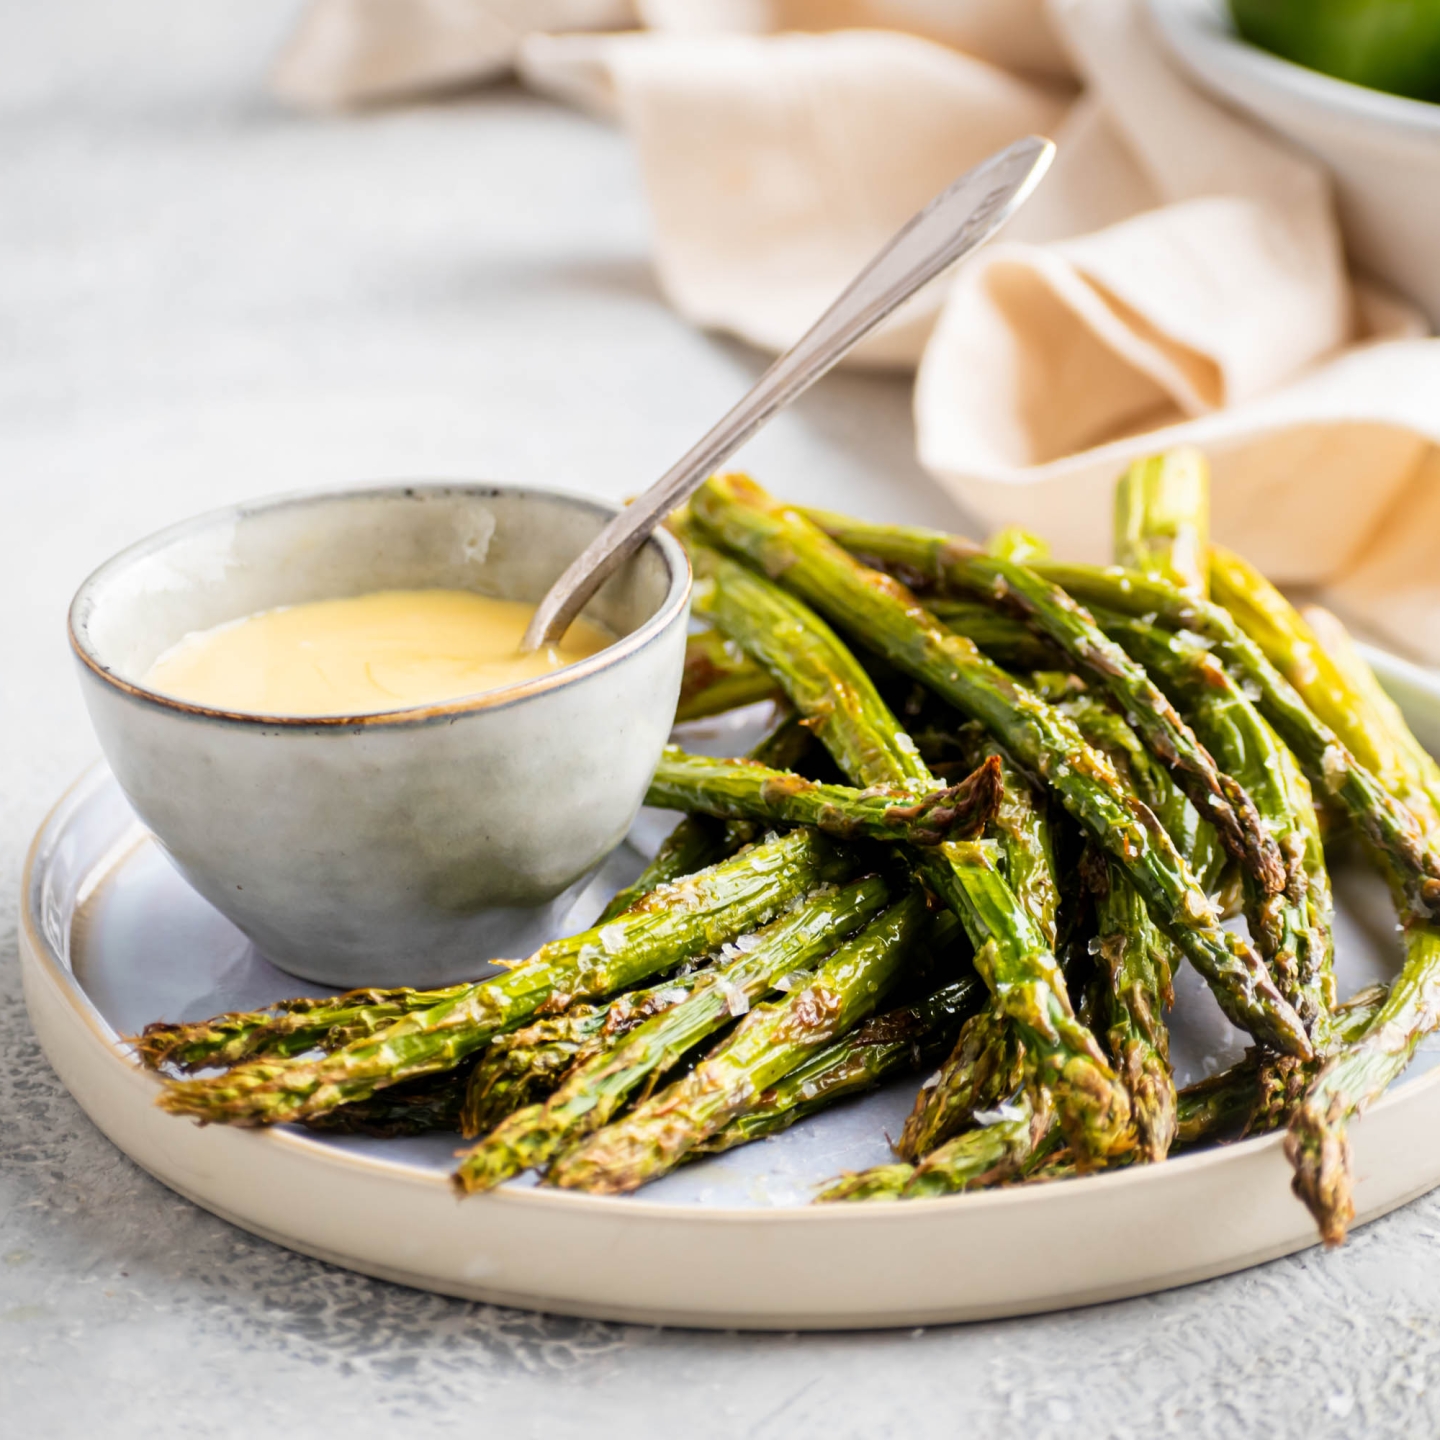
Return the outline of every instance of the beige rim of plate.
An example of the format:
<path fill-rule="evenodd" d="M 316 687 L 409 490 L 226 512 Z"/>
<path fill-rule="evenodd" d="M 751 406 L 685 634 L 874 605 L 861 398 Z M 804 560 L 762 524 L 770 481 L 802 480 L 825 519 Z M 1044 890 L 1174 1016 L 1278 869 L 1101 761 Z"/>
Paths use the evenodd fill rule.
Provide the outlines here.
<path fill-rule="evenodd" d="M 1314 1245 L 1314 1222 L 1291 1194 L 1281 1135 L 1271 1135 L 1166 1162 L 1067 1182 L 907 1203 L 788 1208 L 712 1208 L 514 1188 L 459 1201 L 441 1174 L 325 1145 L 297 1130 L 252 1131 L 188 1124 L 156 1109 L 157 1080 L 139 1068 L 45 935 L 59 902 L 44 871 L 70 820 L 109 775 L 97 766 L 61 801 L 35 838 L 22 882 L 21 958 L 28 1011 L 44 1051 L 71 1094 L 112 1142 L 164 1184 L 234 1224 L 305 1254 L 387 1280 L 475 1300 L 627 1322 L 782 1330 L 925 1325 L 1028 1313 L 1133 1296 L 1228 1273 Z M 1440 1184 L 1440 1148 L 1415 1142 L 1440 1130 L 1440 1069 L 1398 1087 L 1352 1128 L 1359 1222 L 1368 1221 Z"/>

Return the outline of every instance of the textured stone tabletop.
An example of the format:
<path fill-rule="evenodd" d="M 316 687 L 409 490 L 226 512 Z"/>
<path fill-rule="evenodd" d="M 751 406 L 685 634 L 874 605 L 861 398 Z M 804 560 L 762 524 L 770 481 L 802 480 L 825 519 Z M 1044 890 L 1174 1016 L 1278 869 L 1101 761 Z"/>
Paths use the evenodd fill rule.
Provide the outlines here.
<path fill-rule="evenodd" d="M 0 13 L 0 1427 L 7 1437 L 333 1436 L 762 1437 L 1433 1435 L 1440 1431 L 1440 1198 L 1426 1199 L 1356 1234 L 1341 1254 L 1309 1253 L 1232 1278 L 1086 1311 L 962 1328 L 830 1336 L 687 1333 L 562 1320 L 447 1300 L 329 1268 L 242 1233 L 160 1187 L 97 1134 L 42 1060 L 22 1010 L 15 944 L 15 901 L 24 848 L 50 803 L 96 752 L 63 644 L 64 606 L 80 578 L 116 547 L 184 515 L 246 496 L 375 476 L 500 477 L 621 495 L 649 481 L 758 371 L 753 352 L 692 332 L 665 309 L 647 267 L 645 213 L 622 136 L 513 90 L 343 122 L 296 119 L 266 102 L 260 75 L 293 10 L 281 0 L 12 0 Z M 906 382 L 842 375 L 829 380 L 750 448 L 746 461 L 785 494 L 909 519 L 957 521 L 911 459 Z"/>

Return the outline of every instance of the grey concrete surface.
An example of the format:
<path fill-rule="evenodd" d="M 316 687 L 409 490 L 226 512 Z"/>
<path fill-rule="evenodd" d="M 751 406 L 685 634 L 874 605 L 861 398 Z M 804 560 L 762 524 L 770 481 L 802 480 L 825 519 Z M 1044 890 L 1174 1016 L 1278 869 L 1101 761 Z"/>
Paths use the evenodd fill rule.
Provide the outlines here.
<path fill-rule="evenodd" d="M 281 0 L 11 0 L 0 9 L 0 1237 L 0 1434 L 7 1436 L 480 1436 L 923 1437 L 1435 1435 L 1440 1428 L 1440 1199 L 1426 1199 L 1356 1235 L 1342 1254 L 1308 1254 L 1223 1281 L 1085 1312 L 917 1333 L 755 1337 L 614 1327 L 464 1304 L 339 1272 L 239 1232 L 166 1191 L 118 1154 L 78 1111 L 38 1053 L 20 1003 L 14 935 L 16 889 L 25 844 L 50 803 L 95 752 L 63 645 L 63 608 L 80 578 L 117 546 L 180 516 L 243 496 L 377 476 L 501 476 L 622 494 L 648 481 L 757 371 L 757 355 L 690 331 L 666 311 L 647 269 L 644 203 L 621 135 L 508 89 L 425 108 L 340 121 L 297 119 L 268 104 L 259 77 L 294 8 Z M 911 460 L 905 383 L 839 375 L 751 447 L 748 463 L 785 493 L 918 520 L 954 519 Z"/>

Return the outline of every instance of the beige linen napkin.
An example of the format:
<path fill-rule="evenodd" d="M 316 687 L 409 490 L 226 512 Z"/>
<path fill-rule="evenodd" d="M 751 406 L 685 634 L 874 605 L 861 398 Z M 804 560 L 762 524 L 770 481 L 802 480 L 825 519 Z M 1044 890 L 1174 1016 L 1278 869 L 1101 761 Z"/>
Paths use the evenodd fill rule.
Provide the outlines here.
<path fill-rule="evenodd" d="M 635 0 L 641 20 L 649 28 L 680 33 L 764 33 L 858 29 L 884 29 L 915 34 L 955 48 L 995 65 L 1043 77 L 1067 77 L 1071 67 L 1045 13 L 1045 0 Z"/>
<path fill-rule="evenodd" d="M 509 73 L 521 38 L 532 31 L 614 29 L 637 23 L 632 0 L 313 0 L 276 60 L 271 79 L 273 91 L 285 101 L 305 109 L 327 109 L 371 103 L 498 78 Z"/>
<path fill-rule="evenodd" d="M 329 109 L 373 103 L 497 79 L 510 73 L 521 38 L 532 33 L 615 30 L 635 26 L 692 35 L 873 28 L 913 33 L 950 45 L 997 65 L 1051 78 L 1068 75 L 1068 63 L 1044 15 L 1044 0 L 312 0 L 272 69 L 272 88 L 279 97 L 304 109 Z"/>
<path fill-rule="evenodd" d="M 1285 582 L 1328 586 L 1331 603 L 1392 643 L 1440 664 L 1440 581 L 1430 578 L 1440 551 L 1440 420 L 1430 420 L 1440 367 L 1438 343 L 1376 344 L 1424 332 L 1413 310 L 1349 282 L 1326 177 L 1318 166 L 1194 91 L 1160 53 L 1136 0 L 1052 0 L 1049 14 L 1087 88 L 1080 99 L 923 40 L 873 32 L 699 39 L 693 36 L 537 37 L 521 48 L 522 73 L 618 113 L 637 144 L 652 208 L 657 272 L 669 298 L 685 316 L 775 350 L 793 341 L 896 224 L 980 154 L 1036 128 L 1056 135 L 1061 152 L 1050 177 L 998 242 L 924 297 L 858 356 L 864 363 L 919 364 L 915 404 L 920 460 L 982 522 L 1018 521 L 1054 538 L 1063 554 L 1099 560 L 1108 556 L 1112 481 L 1128 459 L 1168 443 L 1201 443 L 1214 459 L 1216 533 Z"/>
<path fill-rule="evenodd" d="M 901 223 L 953 178 L 1014 138 L 1055 127 L 1069 99 L 970 57 L 916 37 L 885 30 L 820 35 L 534 37 L 521 49 L 521 71 L 530 82 L 600 110 L 613 105 L 637 145 L 652 211 L 657 275 L 670 303 L 696 325 L 725 329 L 769 350 L 783 348 L 797 338 Z M 944 293 L 932 288 L 854 354 L 859 362 L 914 368 Z"/>

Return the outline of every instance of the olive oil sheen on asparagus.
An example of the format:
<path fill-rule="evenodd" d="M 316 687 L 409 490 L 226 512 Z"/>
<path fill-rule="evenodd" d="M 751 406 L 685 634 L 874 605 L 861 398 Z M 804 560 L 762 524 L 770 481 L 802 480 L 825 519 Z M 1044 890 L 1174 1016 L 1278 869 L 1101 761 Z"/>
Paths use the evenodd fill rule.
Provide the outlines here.
<path fill-rule="evenodd" d="M 143 680 L 147 687 L 189 702 L 230 712 L 294 716 L 376 713 L 436 703 L 532 680 L 604 649 L 613 639 L 593 623 L 577 619 L 560 643 L 521 655 L 518 645 L 535 606 L 460 590 L 392 590 L 276 608 L 188 635 L 157 658 Z"/>

